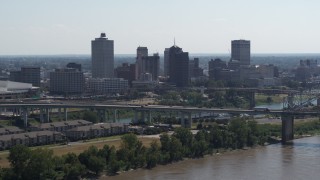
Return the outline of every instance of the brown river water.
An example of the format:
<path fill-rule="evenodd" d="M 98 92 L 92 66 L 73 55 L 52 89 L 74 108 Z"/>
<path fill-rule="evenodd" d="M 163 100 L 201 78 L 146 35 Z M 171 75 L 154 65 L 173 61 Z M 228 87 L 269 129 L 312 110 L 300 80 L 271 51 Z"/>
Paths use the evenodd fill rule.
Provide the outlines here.
<path fill-rule="evenodd" d="M 177 179 L 192 180 L 204 180 L 208 179 L 227 180 L 277 180 L 320 180 L 320 136 L 295 139 L 292 144 L 285 145 L 277 144 L 246 150 L 234 151 L 217 155 L 209 156 L 199 159 L 193 159 L 185 160 L 180 162 L 162 166 L 160 165 L 151 170 L 141 169 L 122 173 L 119 175 L 111 177 L 102 177 L 101 179 L 138 180 L 142 179 L 163 180 Z"/>

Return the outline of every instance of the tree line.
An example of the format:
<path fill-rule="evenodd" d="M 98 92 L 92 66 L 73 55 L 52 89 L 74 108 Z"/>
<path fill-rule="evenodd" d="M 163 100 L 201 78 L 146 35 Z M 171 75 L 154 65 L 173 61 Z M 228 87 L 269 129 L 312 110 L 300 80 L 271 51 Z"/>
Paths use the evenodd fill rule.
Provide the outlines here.
<path fill-rule="evenodd" d="M 121 143 L 119 149 L 112 146 L 106 145 L 101 149 L 92 146 L 78 155 L 71 153 L 61 156 L 54 156 L 52 150 L 40 148 L 32 150 L 22 145 L 18 145 L 10 149 L 10 153 L 8 158 L 11 165 L 10 168 L 2 168 L 0 174 L 2 179 L 26 179 L 78 179 L 81 177 L 99 176 L 104 172 L 109 175 L 114 175 L 121 171 L 127 171 L 131 169 L 143 168 L 147 168 L 151 169 L 159 164 L 166 164 L 179 161 L 185 158 L 200 158 L 207 154 L 212 154 L 222 149 L 236 149 L 265 143 L 270 135 L 270 131 L 266 131 L 259 127 L 255 121 L 240 119 L 235 119 L 225 126 L 214 125 L 207 128 L 199 130 L 195 135 L 189 129 L 183 128 L 177 128 L 171 136 L 166 133 L 160 134 L 160 140 L 155 140 L 146 148 L 135 134 L 126 134 L 121 137 Z"/>

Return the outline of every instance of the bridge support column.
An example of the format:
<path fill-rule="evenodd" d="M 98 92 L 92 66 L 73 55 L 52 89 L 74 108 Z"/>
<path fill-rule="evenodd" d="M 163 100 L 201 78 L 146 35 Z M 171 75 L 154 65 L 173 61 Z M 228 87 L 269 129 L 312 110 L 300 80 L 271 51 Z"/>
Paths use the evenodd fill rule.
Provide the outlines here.
<path fill-rule="evenodd" d="M 39 110 L 40 112 L 39 113 L 40 119 L 40 123 L 44 123 L 44 111 L 41 107 Z"/>
<path fill-rule="evenodd" d="M 188 119 L 185 120 L 185 128 L 191 128 L 192 126 L 192 114 L 193 113 L 189 112 L 186 114 L 188 115 Z"/>
<path fill-rule="evenodd" d="M 184 112 L 180 112 L 180 113 L 181 127 L 185 127 L 185 116 Z"/>
<path fill-rule="evenodd" d="M 253 109 L 255 106 L 255 92 L 250 92 L 249 105 L 250 107 L 248 108 Z"/>
<path fill-rule="evenodd" d="M 138 111 L 136 109 L 134 112 L 134 118 L 133 122 L 134 124 L 138 123 Z"/>
<path fill-rule="evenodd" d="M 59 119 L 61 122 L 62 118 L 62 113 L 61 108 L 58 108 L 58 113 Z"/>
<path fill-rule="evenodd" d="M 114 111 L 114 118 L 113 122 L 117 122 L 117 118 L 118 120 L 117 116 L 118 118 L 118 112 L 116 108 Z"/>
<path fill-rule="evenodd" d="M 50 115 L 49 108 L 46 108 L 46 122 L 49 122 L 50 120 Z"/>
<path fill-rule="evenodd" d="M 152 115 L 151 116 L 151 111 L 149 109 L 148 114 L 148 122 L 151 123 Z"/>
<path fill-rule="evenodd" d="M 24 110 L 23 108 L 22 115 L 23 113 L 24 127 L 27 128 L 28 124 L 28 110 L 26 107 Z"/>
<path fill-rule="evenodd" d="M 144 123 L 145 121 L 145 111 L 141 111 L 141 123 Z"/>
<path fill-rule="evenodd" d="M 64 116 L 66 122 L 68 119 L 68 115 L 67 108 L 64 108 L 64 114 L 65 118 Z"/>
<path fill-rule="evenodd" d="M 282 143 L 285 143 L 290 140 L 293 140 L 294 136 L 292 135 L 294 135 L 293 131 L 294 123 L 294 116 L 292 115 L 283 114 L 285 115 L 281 115 L 282 125 Z"/>
<path fill-rule="evenodd" d="M 105 109 L 98 109 L 97 113 L 98 112 L 99 123 L 100 122 L 106 122 L 106 114 Z"/>
<path fill-rule="evenodd" d="M 192 124 L 192 113 L 190 112 L 180 112 L 181 114 L 180 113 L 181 121 L 181 127 L 187 128 L 191 128 Z M 186 120 L 185 116 L 186 115 L 188 116 Z"/>

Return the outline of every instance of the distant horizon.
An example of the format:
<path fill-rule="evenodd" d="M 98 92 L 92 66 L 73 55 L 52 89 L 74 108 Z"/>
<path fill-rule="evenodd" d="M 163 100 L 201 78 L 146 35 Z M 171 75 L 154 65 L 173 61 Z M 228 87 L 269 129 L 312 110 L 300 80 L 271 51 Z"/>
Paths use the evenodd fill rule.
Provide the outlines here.
<path fill-rule="evenodd" d="M 22 56 L 29 57 L 33 57 L 49 56 L 47 57 L 54 56 L 91 56 L 91 54 L 19 54 L 15 55 L 10 54 L 6 55 L 0 55 L 0 57 L 24 57 Z M 310 56 L 319 55 L 320 57 L 320 53 L 251 53 L 251 56 L 265 56 L 276 55 L 280 56 L 289 55 L 287 56 L 296 55 L 305 55 Z M 214 56 L 219 55 L 228 56 L 232 56 L 228 53 L 190 53 L 189 51 L 189 56 L 208 56 L 212 55 Z M 126 53 L 122 54 L 121 53 L 119 54 L 114 54 L 114 56 L 136 56 L 136 54 L 129 54 L 131 53 L 125 54 Z M 160 56 L 163 56 L 163 53 L 159 53 Z M 153 55 L 155 53 L 149 53 L 149 55 Z"/>

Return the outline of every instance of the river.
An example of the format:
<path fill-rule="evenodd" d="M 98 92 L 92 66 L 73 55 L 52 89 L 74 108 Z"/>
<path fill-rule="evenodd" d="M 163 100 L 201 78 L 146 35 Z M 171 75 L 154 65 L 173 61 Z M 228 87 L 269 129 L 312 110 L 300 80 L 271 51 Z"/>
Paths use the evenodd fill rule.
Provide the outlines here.
<path fill-rule="evenodd" d="M 161 166 L 160 165 L 151 170 L 141 169 L 122 173 L 119 175 L 111 177 L 102 177 L 102 179 L 117 179 L 121 180 L 125 179 L 136 180 L 145 179 L 164 180 L 178 179 L 191 180 L 202 180 L 206 179 L 223 180 L 232 180 L 236 179 L 243 180 L 273 180 L 277 179 L 286 180 L 298 180 L 302 179 L 315 180 L 320 180 L 320 136 L 306 138 L 294 140 L 292 144 L 287 145 L 275 144 L 264 147 L 260 147 L 252 149 L 234 151 L 217 155 L 209 156 L 199 159 L 191 159 L 167 165 Z"/>

